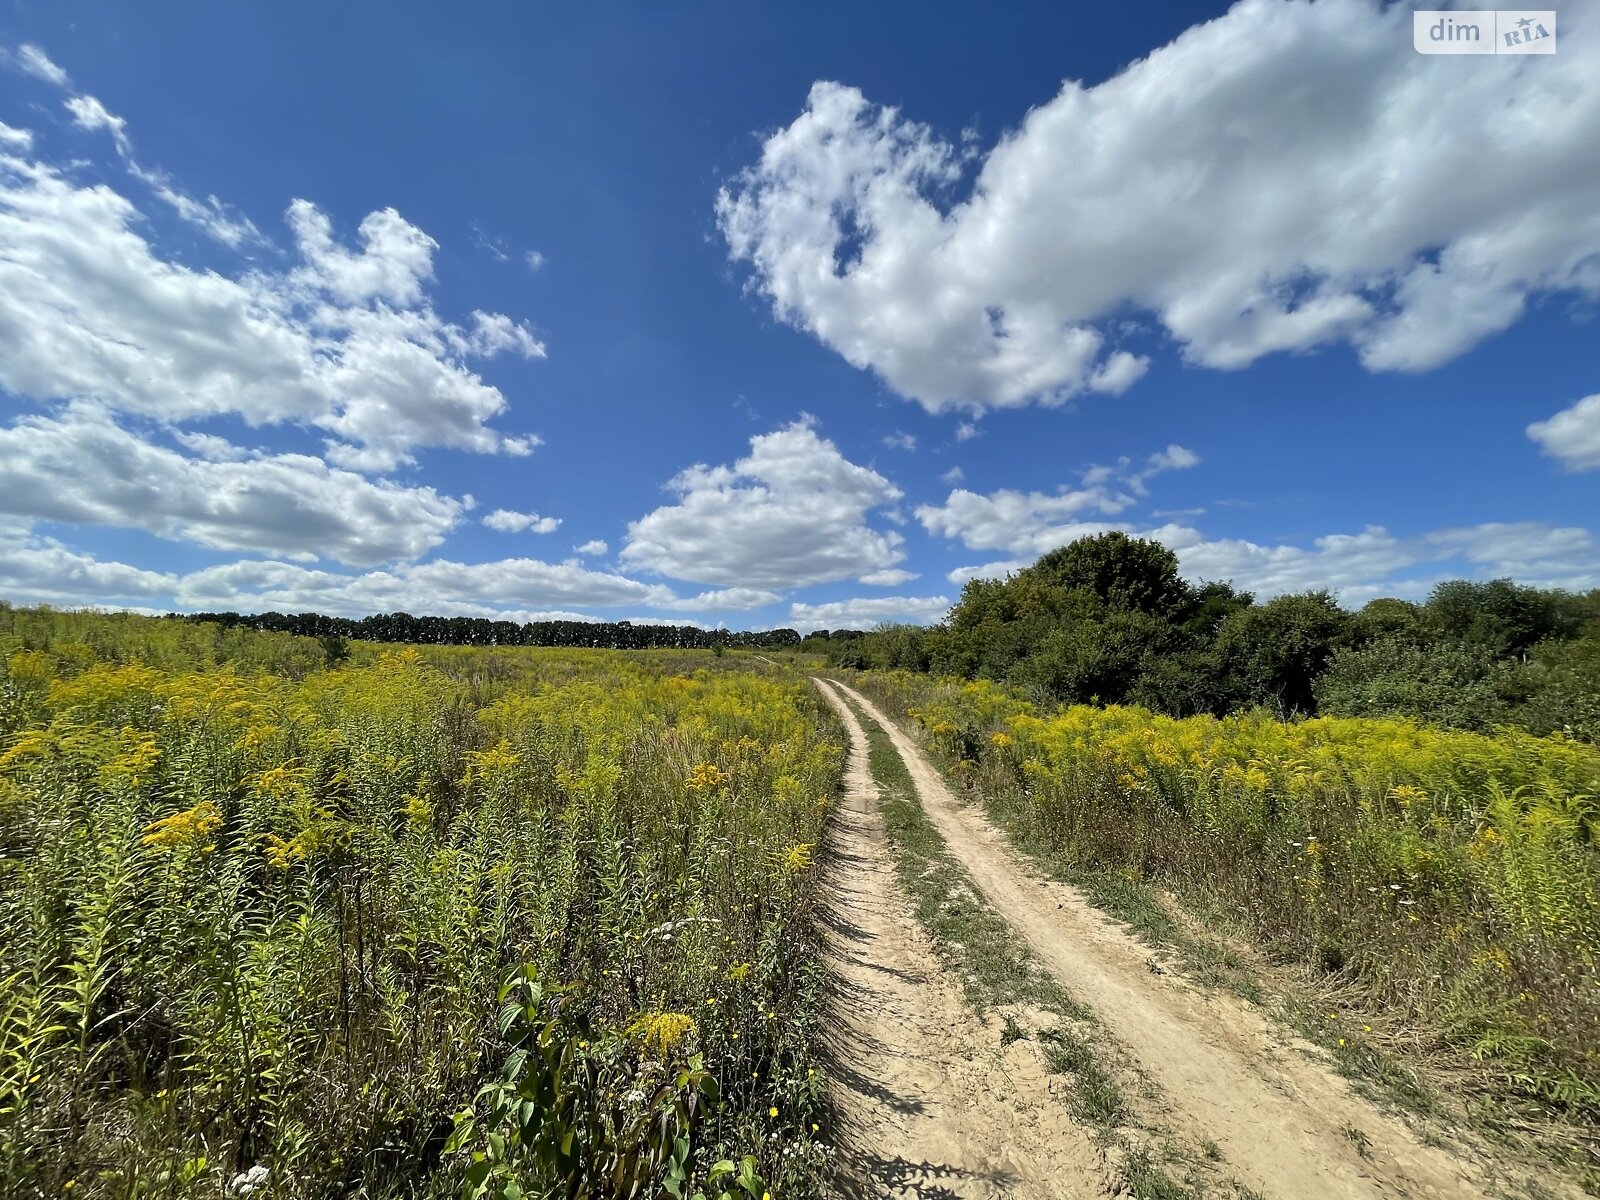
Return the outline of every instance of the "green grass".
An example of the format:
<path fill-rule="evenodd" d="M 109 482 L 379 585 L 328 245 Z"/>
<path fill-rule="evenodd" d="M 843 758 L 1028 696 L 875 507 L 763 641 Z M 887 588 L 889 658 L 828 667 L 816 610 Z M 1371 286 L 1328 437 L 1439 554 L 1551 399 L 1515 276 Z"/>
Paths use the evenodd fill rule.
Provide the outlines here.
<path fill-rule="evenodd" d="M 1375 1100 L 1388 1102 L 1417 1117 L 1439 1119 L 1446 1115 L 1439 1096 L 1424 1082 L 1417 1072 L 1395 1056 L 1382 1051 L 1354 1029 L 1334 1021 L 1321 1007 L 1291 996 L 1283 1001 L 1277 1011 L 1295 1030 L 1327 1052 L 1336 1070 Z"/>
<path fill-rule="evenodd" d="M 968 1003 L 981 1014 L 1006 1005 L 1031 1005 L 1081 1020 L 1089 1016 L 1037 962 L 1013 929 L 988 906 L 968 874 L 947 851 L 945 843 L 916 800 L 912 779 L 887 734 L 865 714 L 859 714 L 868 734 L 871 771 L 880 789 L 880 808 L 892 850 L 897 880 L 912 900 L 918 919 L 934 939 L 937 951 L 961 983 Z"/>

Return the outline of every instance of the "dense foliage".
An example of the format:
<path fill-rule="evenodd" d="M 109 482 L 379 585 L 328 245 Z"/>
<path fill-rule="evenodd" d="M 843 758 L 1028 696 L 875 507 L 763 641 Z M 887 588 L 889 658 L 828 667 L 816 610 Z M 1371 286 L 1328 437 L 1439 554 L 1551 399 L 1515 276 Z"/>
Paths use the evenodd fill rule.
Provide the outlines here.
<path fill-rule="evenodd" d="M 366 650 L 331 670 L 318 640 L 150 619 L 5 611 L 0 619 L 0 1192 L 8 1196 L 467 1195 L 816 1195 L 821 1160 L 822 1080 L 811 1059 L 822 989 L 814 949 L 812 856 L 839 773 L 838 727 L 803 681 L 727 671 L 710 655 L 504 650 Z"/>
<path fill-rule="evenodd" d="M 170 614 L 170 619 L 328 639 L 357 639 L 408 644 L 626 649 L 708 649 L 723 647 L 791 648 L 799 643 L 800 635 L 792 629 L 756 631 L 707 630 L 696 626 L 630 622 L 536 621 L 523 623 L 468 617 L 416 616 L 403 612 L 379 614 L 357 619 L 313 613 L 286 614 L 273 612 L 250 615 L 223 613 Z"/>
<path fill-rule="evenodd" d="M 860 686 L 920 731 L 953 775 L 988 801 L 992 813 L 1025 844 L 1072 868 L 1121 871 L 1177 890 L 1198 907 L 1276 954 L 1361 983 L 1377 1008 L 1476 1061 L 1488 1093 L 1515 1092 L 1591 1119 L 1600 1113 L 1600 753 L 1584 742 L 1503 731 L 1493 736 L 1435 729 L 1404 719 L 1318 718 L 1284 724 L 1263 712 L 1175 719 L 1132 707 L 1072 707 L 1044 712 L 999 685 L 876 672 L 860 676 Z"/>
<path fill-rule="evenodd" d="M 1227 583 L 1189 584 L 1179 576 L 1176 555 L 1157 543 L 1115 532 L 1077 540 L 1002 580 L 970 580 L 945 623 L 932 629 L 895 625 L 865 635 L 816 633 L 801 644 L 843 667 L 909 670 L 1008 683 L 1041 703 L 1135 704 L 1175 716 L 1227 713 L 1260 706 L 1277 714 L 1402 715 L 1479 731 L 1507 723 L 1539 734 L 1562 730 L 1592 741 L 1600 740 L 1600 590 L 1580 595 L 1519 585 L 1507 580 L 1441 582 L 1422 605 L 1385 597 L 1355 612 L 1342 609 L 1327 592 L 1280 595 L 1262 604 Z"/>

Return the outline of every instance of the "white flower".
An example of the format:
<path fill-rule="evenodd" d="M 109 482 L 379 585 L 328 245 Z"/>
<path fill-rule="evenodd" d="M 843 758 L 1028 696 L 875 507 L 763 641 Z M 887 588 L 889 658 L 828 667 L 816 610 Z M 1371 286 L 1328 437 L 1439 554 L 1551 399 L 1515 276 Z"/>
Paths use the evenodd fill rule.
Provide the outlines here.
<path fill-rule="evenodd" d="M 234 1178 L 229 1185 L 228 1190 L 231 1195 L 248 1196 L 258 1189 L 264 1187 L 268 1181 L 270 1173 L 269 1168 L 263 1165 L 257 1164 Z"/>

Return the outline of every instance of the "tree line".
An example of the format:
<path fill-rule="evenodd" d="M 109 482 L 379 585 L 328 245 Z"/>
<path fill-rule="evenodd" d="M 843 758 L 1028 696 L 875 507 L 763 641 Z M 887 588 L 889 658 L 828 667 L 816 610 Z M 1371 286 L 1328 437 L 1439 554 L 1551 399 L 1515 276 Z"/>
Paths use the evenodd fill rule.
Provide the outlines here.
<path fill-rule="evenodd" d="M 236 612 L 169 613 L 170 619 L 293 634 L 321 639 L 330 646 L 347 639 L 436 645 L 517 646 L 560 648 L 657 649 L 796 648 L 802 641 L 797 631 L 788 628 L 758 631 L 707 630 L 697 627 L 620 622 L 547 621 L 519 622 L 468 617 L 416 616 L 402 611 L 355 619 L 308 612 L 293 614 L 270 612 L 244 615 Z"/>
<path fill-rule="evenodd" d="M 1448 726 L 1483 729 L 1503 724 L 1600 740 L 1600 589 L 1581 594 L 1520 584 L 1508 579 L 1442 581 L 1422 603 L 1383 597 L 1351 612 L 1324 590 L 1282 595 L 1262 603 L 1229 582 L 1189 583 L 1179 576 L 1177 555 L 1158 542 L 1113 532 L 1076 540 L 1004 579 L 970 581 L 946 620 L 938 626 L 886 625 L 864 636 L 812 635 L 800 644 L 841 666 L 915 671 L 1007 682 L 1046 703 L 1135 704 L 1178 717 L 1262 707 L 1283 715 L 1406 715 Z"/>

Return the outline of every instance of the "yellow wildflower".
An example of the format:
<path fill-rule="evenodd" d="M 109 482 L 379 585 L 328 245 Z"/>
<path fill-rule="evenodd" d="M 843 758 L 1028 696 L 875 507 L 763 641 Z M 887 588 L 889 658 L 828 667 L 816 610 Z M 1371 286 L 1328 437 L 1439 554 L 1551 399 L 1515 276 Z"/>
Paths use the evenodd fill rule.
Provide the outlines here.
<path fill-rule="evenodd" d="M 663 1057 L 667 1057 L 684 1039 L 697 1031 L 697 1025 L 691 1017 L 684 1013 L 660 1011 L 641 1013 L 629 1027 L 629 1033 L 639 1038 L 646 1050 L 654 1050 Z"/>
<path fill-rule="evenodd" d="M 197 844 L 223 825 L 223 817 L 216 804 L 208 800 L 201 802 L 190 809 L 153 822 L 145 827 L 142 844 L 156 849 L 173 850 Z"/>
<path fill-rule="evenodd" d="M 783 865 L 792 873 L 802 873 L 811 866 L 811 856 L 814 843 L 801 843 L 792 847 L 783 853 L 782 858 Z"/>
<path fill-rule="evenodd" d="M 727 783 L 729 776 L 712 763 L 702 762 L 694 767 L 686 781 L 688 789 L 695 792 L 705 792 L 717 789 Z"/>

